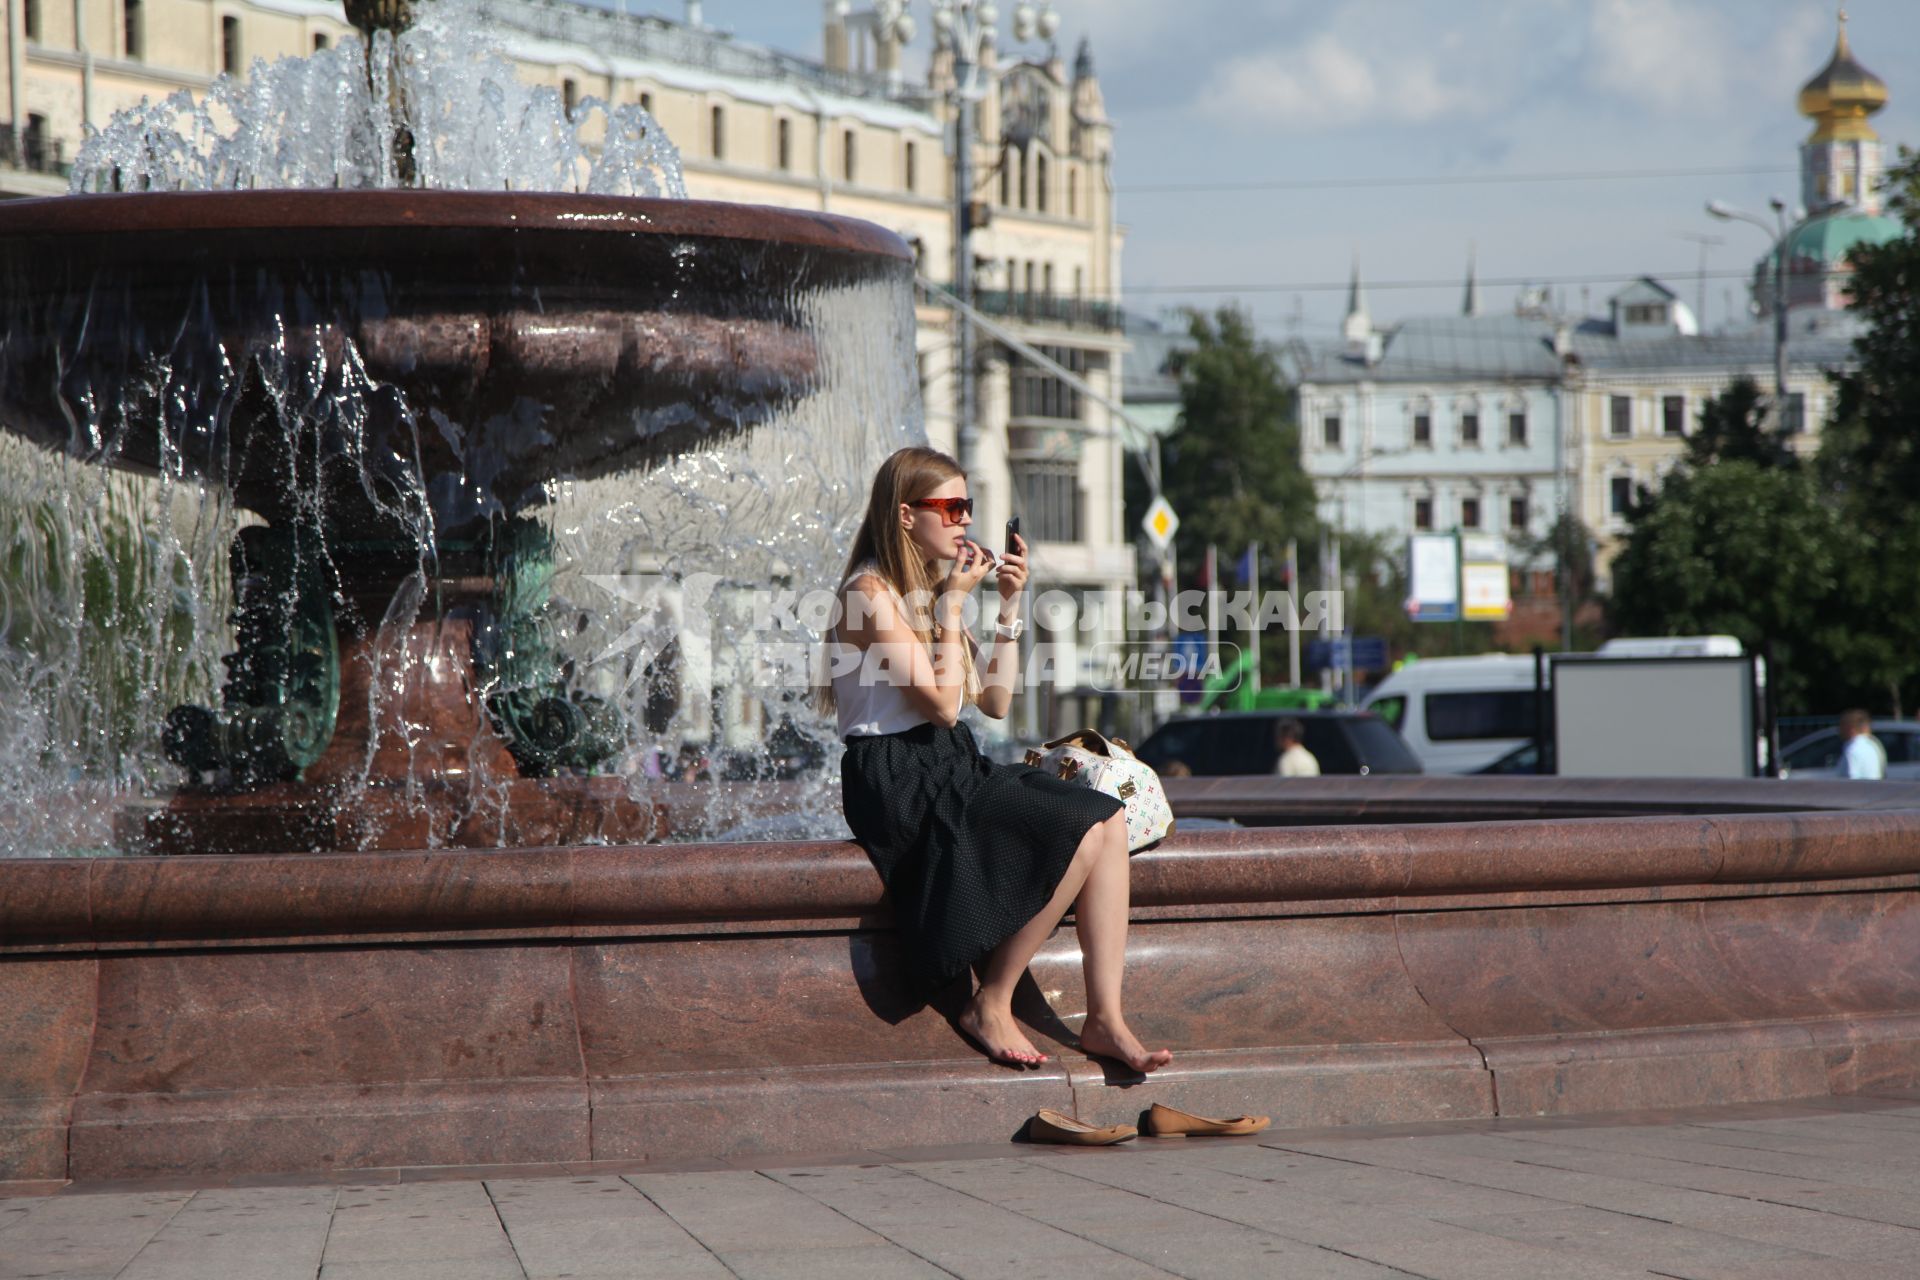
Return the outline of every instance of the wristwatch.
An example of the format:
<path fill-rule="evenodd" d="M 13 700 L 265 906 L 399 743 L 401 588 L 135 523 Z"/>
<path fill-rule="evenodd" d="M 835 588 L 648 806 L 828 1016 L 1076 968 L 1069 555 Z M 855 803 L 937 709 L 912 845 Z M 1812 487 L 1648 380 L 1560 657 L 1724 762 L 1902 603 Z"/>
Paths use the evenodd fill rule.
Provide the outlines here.
<path fill-rule="evenodd" d="M 1024 619 L 1016 618 L 1012 623 L 996 622 L 995 635 L 998 639 L 1017 640 L 1022 634 L 1024 630 Z"/>

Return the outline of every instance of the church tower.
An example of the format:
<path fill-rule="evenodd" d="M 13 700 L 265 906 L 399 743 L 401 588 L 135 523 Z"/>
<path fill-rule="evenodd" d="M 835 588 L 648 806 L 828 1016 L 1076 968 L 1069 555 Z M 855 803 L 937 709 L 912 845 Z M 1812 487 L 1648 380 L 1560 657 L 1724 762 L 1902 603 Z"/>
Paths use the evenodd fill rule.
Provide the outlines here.
<path fill-rule="evenodd" d="M 1888 96 L 1886 83 L 1855 60 L 1848 42 L 1846 10 L 1841 8 L 1836 46 L 1828 64 L 1800 90 L 1798 110 L 1813 120 L 1815 127 L 1801 147 L 1802 205 L 1813 216 L 1840 205 L 1871 215 L 1881 212 L 1880 184 L 1884 172 L 1882 144 L 1868 117 L 1885 107 Z"/>

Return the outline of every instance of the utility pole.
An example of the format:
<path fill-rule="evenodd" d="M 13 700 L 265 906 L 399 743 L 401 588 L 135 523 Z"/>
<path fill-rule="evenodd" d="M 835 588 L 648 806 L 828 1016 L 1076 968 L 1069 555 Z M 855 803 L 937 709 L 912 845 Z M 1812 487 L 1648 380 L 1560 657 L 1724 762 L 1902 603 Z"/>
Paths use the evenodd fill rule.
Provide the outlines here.
<path fill-rule="evenodd" d="M 990 0 L 930 0 L 937 47 L 952 53 L 954 82 L 951 92 L 953 190 L 954 294 L 967 309 L 974 303 L 973 260 L 970 238 L 974 223 L 972 146 L 977 129 L 976 111 L 987 90 L 981 68 L 990 58 L 996 37 L 997 9 Z M 979 431 L 974 328 L 963 311 L 955 311 L 955 345 L 956 461 L 972 480 L 978 461 Z M 1023 0 L 1014 8 L 1014 33 L 1017 40 L 1051 39 L 1060 23 L 1048 0 L 1038 5 Z"/>
<path fill-rule="evenodd" d="M 1717 200 L 1707 202 L 1706 211 L 1716 219 L 1742 221 L 1754 226 L 1769 238 L 1772 248 L 1772 305 L 1774 325 L 1774 386 L 1773 425 L 1776 432 L 1784 436 L 1787 429 L 1788 331 L 1787 298 L 1785 272 L 1788 231 L 1785 202 L 1776 195 L 1768 201 L 1776 219 L 1772 227 L 1759 215 L 1731 207 Z"/>
<path fill-rule="evenodd" d="M 1697 320 L 1700 330 L 1704 334 L 1706 330 L 1707 278 L 1709 248 L 1725 244 L 1725 238 L 1697 233 L 1682 233 L 1682 238 L 1698 244 L 1700 250 L 1697 289 Z"/>

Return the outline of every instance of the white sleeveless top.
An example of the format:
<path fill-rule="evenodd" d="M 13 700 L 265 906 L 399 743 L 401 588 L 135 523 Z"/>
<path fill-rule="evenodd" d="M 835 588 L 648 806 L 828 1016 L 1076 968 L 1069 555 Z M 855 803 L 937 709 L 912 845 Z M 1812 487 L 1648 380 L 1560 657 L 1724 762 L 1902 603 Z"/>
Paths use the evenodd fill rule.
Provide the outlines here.
<path fill-rule="evenodd" d="M 888 735 L 930 722 L 928 718 L 908 698 L 911 671 L 898 669 L 901 663 L 884 661 L 874 652 L 830 637 L 826 646 L 838 717 L 838 731 L 841 738 Z M 847 583 L 870 573 L 885 583 L 903 617 L 908 609 L 901 596 L 873 562 L 859 565 L 842 584 L 843 599 Z"/>

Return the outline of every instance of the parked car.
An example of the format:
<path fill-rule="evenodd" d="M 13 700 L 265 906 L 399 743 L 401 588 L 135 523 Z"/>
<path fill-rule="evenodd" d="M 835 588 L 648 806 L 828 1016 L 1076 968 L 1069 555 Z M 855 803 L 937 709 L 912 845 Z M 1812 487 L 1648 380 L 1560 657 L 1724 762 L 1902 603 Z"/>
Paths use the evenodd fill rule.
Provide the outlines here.
<path fill-rule="evenodd" d="M 1298 718 L 1305 731 L 1304 745 L 1316 758 L 1323 774 L 1416 774 L 1422 772 L 1420 762 L 1388 723 L 1366 711 L 1300 711 L 1276 710 L 1207 715 L 1170 720 L 1152 733 L 1138 748 L 1139 758 L 1166 776 L 1180 776 L 1176 762 L 1193 776 L 1272 775 L 1279 756 L 1275 727 L 1282 718 Z"/>
<path fill-rule="evenodd" d="M 1528 741 L 1485 766 L 1473 771 L 1476 775 L 1536 775 L 1542 772 L 1538 745 L 1532 741 Z"/>
<path fill-rule="evenodd" d="M 1438 773 L 1471 773 L 1490 765 L 1529 741 L 1537 729 L 1534 661 L 1531 656 L 1491 654 L 1469 657 L 1423 659 L 1389 675 L 1368 696 L 1361 706 L 1379 715 L 1396 730 L 1426 771 Z"/>
<path fill-rule="evenodd" d="M 1795 779 L 1835 778 L 1842 744 L 1837 728 L 1826 728 L 1799 738 L 1782 750 L 1782 776 Z M 1874 721 L 1871 731 L 1887 751 L 1887 778 L 1920 780 L 1920 722 L 1905 720 Z"/>

